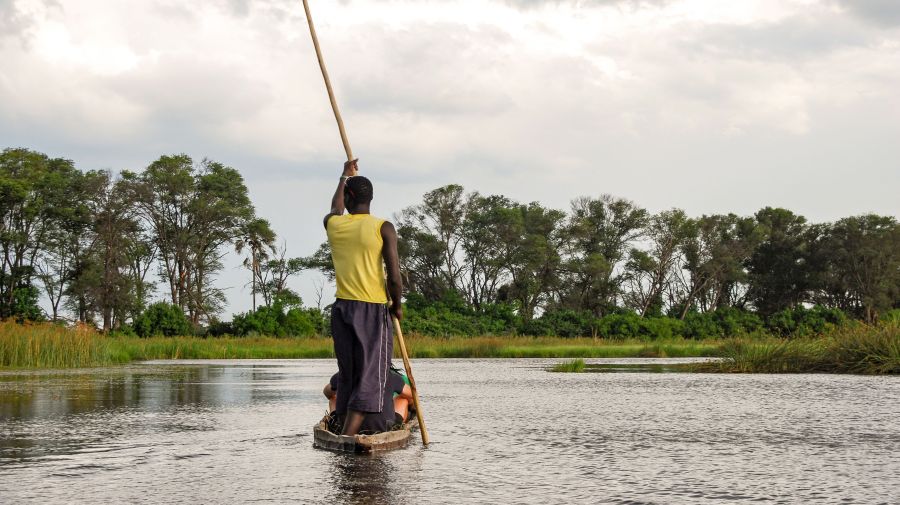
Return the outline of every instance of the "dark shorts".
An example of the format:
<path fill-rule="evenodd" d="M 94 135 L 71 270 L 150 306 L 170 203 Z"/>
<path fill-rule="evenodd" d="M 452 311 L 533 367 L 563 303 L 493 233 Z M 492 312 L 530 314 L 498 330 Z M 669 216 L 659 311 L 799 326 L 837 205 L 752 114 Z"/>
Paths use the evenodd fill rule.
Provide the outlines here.
<path fill-rule="evenodd" d="M 332 307 L 331 326 L 334 348 L 340 374 L 339 380 L 336 410 L 337 414 L 344 414 L 348 409 L 370 413 L 382 412 L 389 365 L 393 349 L 393 336 L 387 307 L 382 304 L 337 299 Z"/>

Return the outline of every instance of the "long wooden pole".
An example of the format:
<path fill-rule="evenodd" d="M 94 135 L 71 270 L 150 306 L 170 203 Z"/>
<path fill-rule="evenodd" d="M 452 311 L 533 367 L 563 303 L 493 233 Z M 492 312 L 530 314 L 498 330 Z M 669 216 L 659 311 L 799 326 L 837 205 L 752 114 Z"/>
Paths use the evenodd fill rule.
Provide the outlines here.
<path fill-rule="evenodd" d="M 399 320 L 392 316 L 395 334 L 397 335 L 405 370 L 410 383 L 410 387 L 413 395 L 413 400 L 420 429 L 423 444 L 426 446 L 429 444 L 429 438 L 420 404 L 415 380 L 413 376 L 406 346 Z"/>
<path fill-rule="evenodd" d="M 348 162 L 354 159 L 345 128 L 337 103 L 331 84 L 317 36 L 307 0 L 303 0 L 303 4 L 308 22 L 309 28 L 319 64 L 324 80 L 329 98 L 339 129 L 341 138 L 347 156 Z"/>
<path fill-rule="evenodd" d="M 354 159 L 344 125 L 331 84 L 317 36 L 307 0 L 303 0 L 304 7 L 313 43 L 319 64 L 325 83 L 330 102 L 339 128 L 341 139 L 349 162 Z M 429 442 L 429 438 L 423 415 L 413 374 L 405 342 L 399 320 L 392 316 L 394 331 L 397 337 L 406 373 L 409 380 L 413 396 L 413 401 L 422 437 L 423 444 L 427 446 Z"/>

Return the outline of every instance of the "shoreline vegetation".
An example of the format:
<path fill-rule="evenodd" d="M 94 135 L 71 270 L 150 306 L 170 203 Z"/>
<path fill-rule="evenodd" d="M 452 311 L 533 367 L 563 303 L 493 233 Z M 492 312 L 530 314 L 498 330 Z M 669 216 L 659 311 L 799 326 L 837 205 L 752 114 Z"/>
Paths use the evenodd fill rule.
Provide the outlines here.
<path fill-rule="evenodd" d="M 407 340 L 412 358 L 567 358 L 571 360 L 555 367 L 554 371 L 585 372 L 584 358 L 675 357 L 718 357 L 724 360 L 691 365 L 686 371 L 729 373 L 848 373 L 877 375 L 900 374 L 900 323 L 883 323 L 878 325 L 852 324 L 833 329 L 829 333 L 810 338 L 785 339 L 765 336 L 749 336 L 703 340 L 671 339 L 656 341 L 550 337 L 500 336 L 470 337 L 435 337 L 408 335 Z M 333 357 L 332 340 L 326 337 L 291 338 L 249 337 L 240 338 L 160 337 L 143 338 L 122 336 L 106 336 L 92 328 L 84 326 L 70 328 L 48 323 L 20 324 L 8 321 L 0 323 L 0 369 L 42 369 L 111 366 L 156 359 L 296 359 Z"/>
<path fill-rule="evenodd" d="M 900 224 L 894 216 L 866 214 L 814 223 L 786 208 L 764 207 L 751 215 L 721 214 L 690 216 L 681 208 L 652 212 L 635 202 L 608 194 L 575 197 L 566 211 L 448 184 L 425 193 L 417 203 L 394 214 L 404 288 L 404 326 L 414 358 L 517 358 L 723 357 L 726 364 L 710 371 L 829 371 L 863 373 L 896 373 L 897 326 L 900 322 Z M 240 170 L 209 159 L 197 161 L 184 154 L 162 155 L 139 171 L 82 171 L 71 161 L 21 147 L 0 150 L 0 224 L 0 248 L 7 252 L 0 268 L 0 320 L 32 323 L 0 327 L 0 368 L 85 367 L 163 358 L 321 358 L 331 356 L 328 304 L 323 305 L 324 286 L 335 278 L 329 243 L 325 242 L 308 256 L 293 256 L 267 220 L 257 213 Z M 228 315 L 226 290 L 216 281 L 231 250 L 242 260 L 249 290 L 249 311 Z M 303 272 L 320 272 L 315 305 L 307 304 L 292 287 Z M 78 321 L 76 329 L 52 325 Z"/>

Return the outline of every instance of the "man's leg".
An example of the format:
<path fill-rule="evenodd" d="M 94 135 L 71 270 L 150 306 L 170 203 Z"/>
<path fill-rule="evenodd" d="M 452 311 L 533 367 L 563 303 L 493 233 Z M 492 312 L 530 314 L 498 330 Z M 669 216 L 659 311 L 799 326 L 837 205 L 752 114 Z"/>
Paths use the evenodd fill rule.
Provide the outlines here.
<path fill-rule="evenodd" d="M 367 413 L 354 410 L 348 410 L 347 413 L 343 428 L 342 435 L 352 436 L 358 434 Z"/>
<path fill-rule="evenodd" d="M 331 328 L 335 354 L 339 371 L 337 394 L 334 408 L 335 416 L 344 422 L 341 431 L 346 432 L 347 425 L 352 424 L 358 425 L 361 421 L 349 421 L 355 417 L 350 415 L 348 407 L 349 396 L 358 385 L 359 380 L 358 365 L 356 365 L 354 344 L 356 337 L 353 326 L 348 321 L 349 317 L 346 313 L 348 302 L 341 300 L 337 300 L 332 308 Z"/>
<path fill-rule="evenodd" d="M 360 389 L 361 384 L 364 378 L 365 355 L 363 346 L 360 338 L 361 336 L 355 327 L 352 332 L 354 336 L 351 347 L 352 362 L 353 374 L 356 379 L 351 390 L 351 396 Z M 347 415 L 344 424 L 342 435 L 352 436 L 357 434 L 361 429 L 366 417 L 366 412 L 347 406 Z"/>

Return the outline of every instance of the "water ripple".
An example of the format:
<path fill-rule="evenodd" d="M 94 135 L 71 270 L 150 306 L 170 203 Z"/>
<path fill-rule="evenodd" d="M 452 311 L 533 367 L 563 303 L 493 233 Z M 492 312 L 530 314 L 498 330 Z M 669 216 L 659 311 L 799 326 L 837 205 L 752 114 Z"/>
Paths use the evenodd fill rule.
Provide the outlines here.
<path fill-rule="evenodd" d="M 825 375 L 700 375 L 648 373 L 554 374 L 546 372 L 547 360 L 416 360 L 415 365 L 433 444 L 425 450 L 416 438 L 407 449 L 369 457 L 334 454 L 312 449 L 310 430 L 325 408 L 320 390 L 336 365 L 330 360 L 229 361 L 178 363 L 168 362 L 89 371 L 0 373 L 0 495 L 4 503 L 195 503 L 199 502 L 412 503 L 524 503 L 692 504 L 725 503 L 900 503 L 900 421 L 900 379 Z"/>

